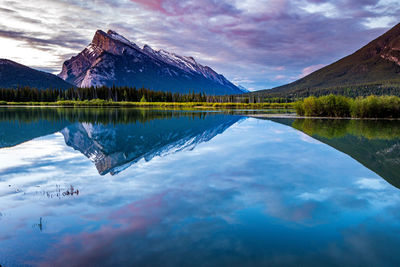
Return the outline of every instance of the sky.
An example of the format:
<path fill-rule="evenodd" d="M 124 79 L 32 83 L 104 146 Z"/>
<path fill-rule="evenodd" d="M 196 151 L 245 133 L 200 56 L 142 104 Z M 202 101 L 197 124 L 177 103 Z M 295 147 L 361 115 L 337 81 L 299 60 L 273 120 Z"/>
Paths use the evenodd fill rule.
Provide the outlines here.
<path fill-rule="evenodd" d="M 400 7 L 398 0 L 221 0 L 87 0 L 52 0 L 16 1 L 0 0 L 0 58 L 7 58 L 31 67 L 56 74 L 60 72 L 63 62 L 84 49 L 90 42 L 96 30 L 115 30 L 140 46 L 147 44 L 154 49 L 162 49 L 186 56 L 192 56 L 201 64 L 210 66 L 236 84 L 241 85 L 251 90 L 267 89 L 294 81 L 355 51 L 399 23 Z"/>

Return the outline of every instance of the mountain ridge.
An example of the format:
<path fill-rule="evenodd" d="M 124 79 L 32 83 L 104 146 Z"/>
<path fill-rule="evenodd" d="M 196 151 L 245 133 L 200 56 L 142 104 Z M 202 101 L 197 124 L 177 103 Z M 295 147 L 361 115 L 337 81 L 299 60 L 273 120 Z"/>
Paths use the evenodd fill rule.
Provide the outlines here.
<path fill-rule="evenodd" d="M 369 84 L 382 84 L 390 82 L 396 83 L 400 83 L 400 22 L 384 34 L 373 40 L 353 53 L 304 77 L 291 83 L 270 89 L 256 91 L 259 93 L 296 93 L 307 90 L 312 94 L 313 90 L 354 86 L 361 86 Z"/>
<path fill-rule="evenodd" d="M 163 50 L 153 50 L 148 44 L 141 48 L 121 35 L 109 29 L 107 33 L 101 30 L 97 30 L 92 41 L 82 52 L 63 63 L 62 70 L 58 76 L 63 79 L 79 87 L 86 87 L 106 85 L 145 87 L 150 89 L 186 93 L 193 91 L 198 92 L 204 92 L 210 94 L 239 94 L 244 92 L 225 78 L 223 75 L 217 73 L 209 67 L 197 63 L 193 57 L 185 57 Z"/>
<path fill-rule="evenodd" d="M 75 86 L 52 74 L 37 70 L 8 59 L 0 59 L 0 87 L 5 88 L 15 88 L 27 86 L 34 88 L 43 89 L 51 88 L 66 89 L 70 88 Z"/>

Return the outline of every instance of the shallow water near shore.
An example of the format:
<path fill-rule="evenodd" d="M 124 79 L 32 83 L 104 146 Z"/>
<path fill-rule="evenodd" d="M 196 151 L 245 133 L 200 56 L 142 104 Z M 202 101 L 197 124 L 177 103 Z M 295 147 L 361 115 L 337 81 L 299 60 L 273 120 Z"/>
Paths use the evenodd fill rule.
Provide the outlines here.
<path fill-rule="evenodd" d="M 251 118 L 236 112 L 178 111 L 136 109 L 0 108 L 0 264 L 7 266 L 111 266 L 122 265 L 167 266 L 187 265 L 278 266 L 400 266 L 400 230 L 400 121 L 330 120 L 283 118 Z"/>

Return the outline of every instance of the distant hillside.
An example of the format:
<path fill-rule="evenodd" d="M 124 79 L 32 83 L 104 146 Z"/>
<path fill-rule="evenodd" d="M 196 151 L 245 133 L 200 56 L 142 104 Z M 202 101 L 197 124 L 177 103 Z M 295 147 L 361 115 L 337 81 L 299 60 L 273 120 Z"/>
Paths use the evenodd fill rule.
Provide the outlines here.
<path fill-rule="evenodd" d="M 10 60 L 4 59 L 0 59 L 0 88 L 14 88 L 26 86 L 42 89 L 51 88 L 67 89 L 73 87 L 73 86 L 55 75 L 33 69 Z"/>
<path fill-rule="evenodd" d="M 332 64 L 314 72 L 307 76 L 292 83 L 269 90 L 258 91 L 257 93 L 280 94 L 297 94 L 302 96 L 315 93 L 319 95 L 333 91 L 349 95 L 356 94 L 363 95 L 365 91 L 379 94 L 379 87 L 389 92 L 394 88 L 399 91 L 400 79 L 400 23 L 381 36 L 354 53 Z M 348 92 L 352 87 L 353 92 Z"/>

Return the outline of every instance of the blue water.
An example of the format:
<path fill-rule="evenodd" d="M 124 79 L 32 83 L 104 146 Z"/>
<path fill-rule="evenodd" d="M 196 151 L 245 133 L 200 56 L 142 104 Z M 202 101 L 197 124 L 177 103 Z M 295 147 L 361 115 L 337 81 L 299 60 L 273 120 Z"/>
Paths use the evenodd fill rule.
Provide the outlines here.
<path fill-rule="evenodd" d="M 317 137 L 291 127 L 292 121 L 266 120 L 214 112 L 181 112 L 126 111 L 112 113 L 117 117 L 130 117 L 123 122 L 113 117 L 100 121 L 97 114 L 64 116 L 76 112 L 59 110 L 49 116 L 45 113 L 31 115 L 25 110 L 2 109 L 0 128 L 0 264 L 7 266 L 128 266 L 361 266 L 400 266 L 400 192 L 396 185 L 396 177 L 389 173 L 385 178 L 376 174 L 386 162 L 378 163 L 378 167 L 370 166 L 350 153 L 346 154 Z M 382 151 L 393 152 L 400 140 L 392 137 L 386 140 Z M 399 157 L 390 157 L 391 170 L 400 164 Z M 357 135 L 355 140 L 363 140 L 365 146 L 374 139 Z M 329 140 L 342 140 L 354 132 Z"/>

